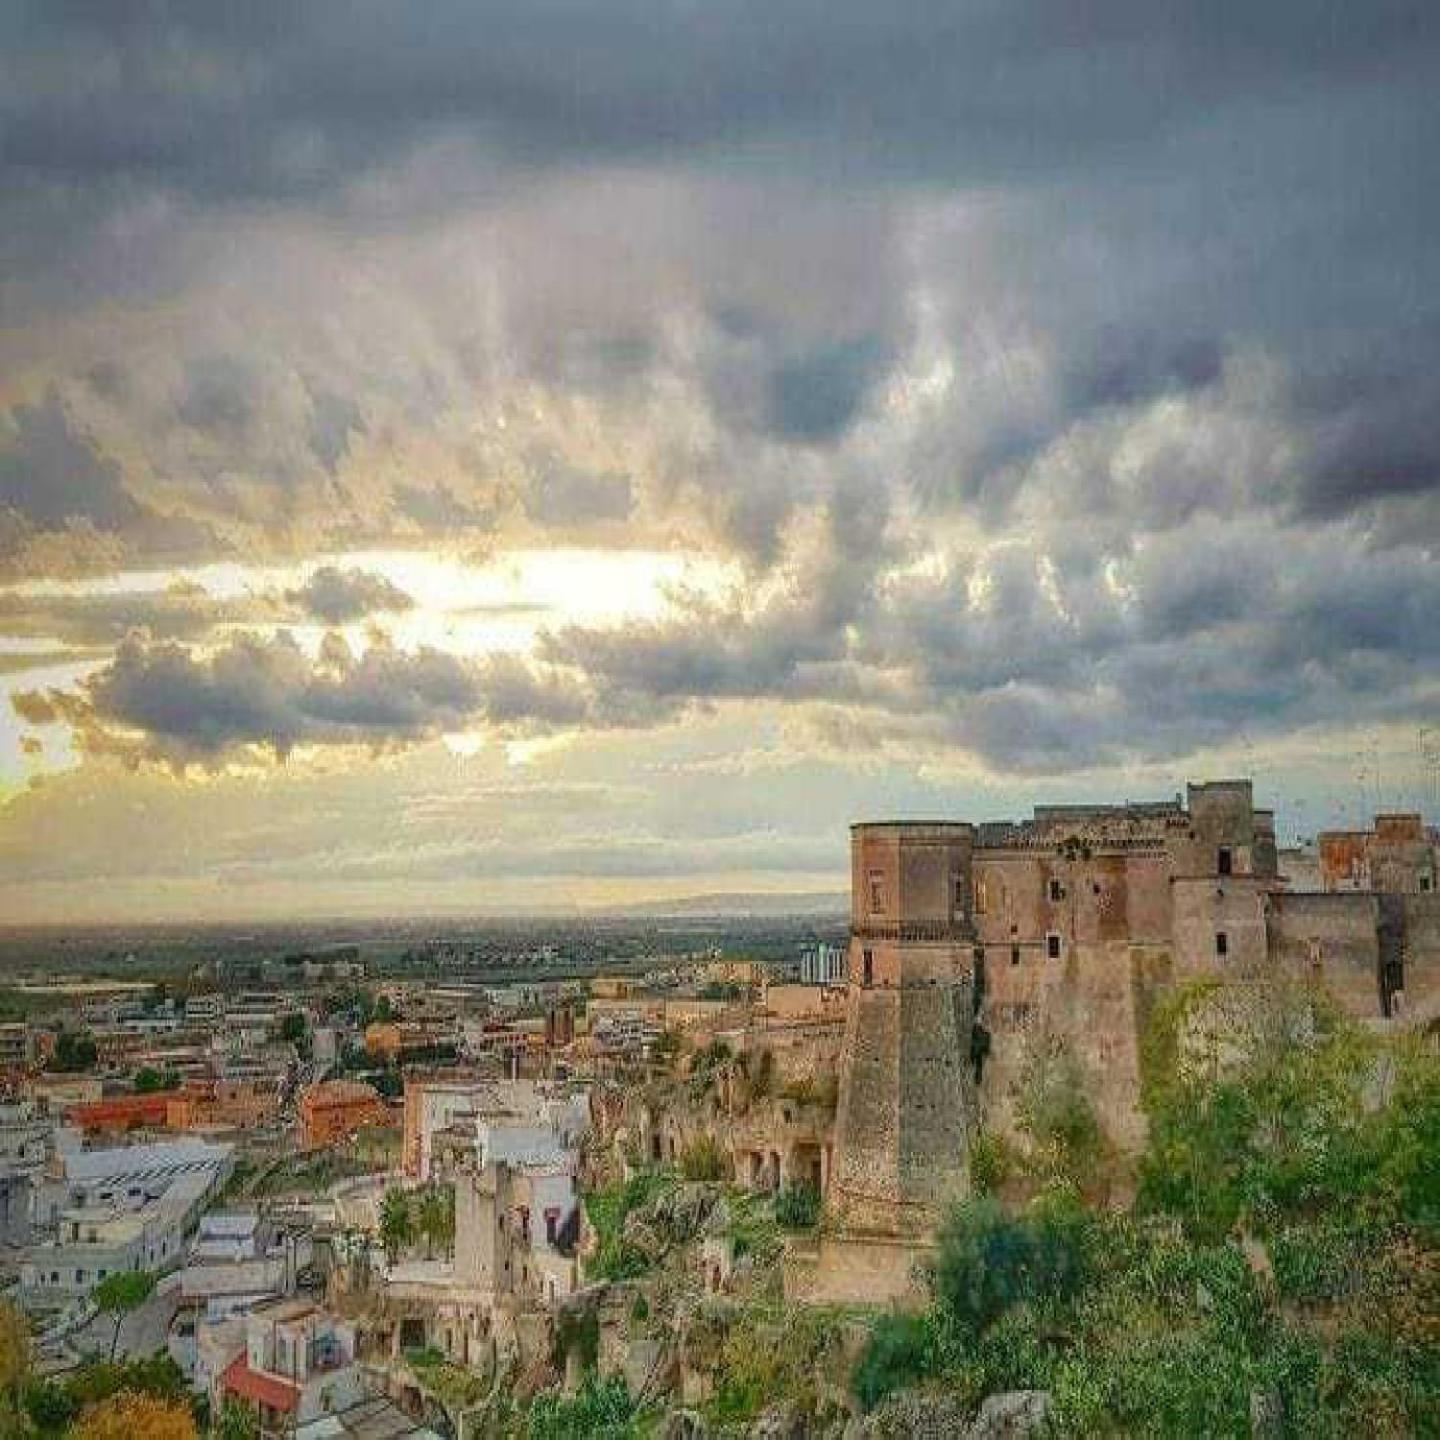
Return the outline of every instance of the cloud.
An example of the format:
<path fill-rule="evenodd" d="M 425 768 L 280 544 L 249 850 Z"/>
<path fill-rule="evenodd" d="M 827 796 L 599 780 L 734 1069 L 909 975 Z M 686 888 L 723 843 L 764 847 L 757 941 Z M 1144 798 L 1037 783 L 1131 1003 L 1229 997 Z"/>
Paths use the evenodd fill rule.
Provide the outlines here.
<path fill-rule="evenodd" d="M 197 584 L 177 582 L 160 591 L 138 591 L 44 594 L 21 591 L 0 592 L 0 635 L 27 640 L 45 638 L 82 648 L 116 644 L 134 630 L 158 639 L 190 640 L 204 637 L 221 625 L 253 624 L 285 618 L 285 611 L 277 596 L 264 594 L 218 597 Z"/>
<path fill-rule="evenodd" d="M 562 457 L 546 456 L 538 463 L 524 498 L 524 510 L 532 520 L 544 527 L 583 526 L 607 522 L 623 522 L 629 518 L 635 505 L 631 479 L 624 474 L 586 472 L 571 466 Z"/>
<path fill-rule="evenodd" d="M 141 14 L 129 6 L 71 9 L 40 25 L 23 12 L 8 20 L 5 50 L 16 58 L 7 161 L 49 179 L 165 182 L 204 200 L 221 195 L 289 199 L 345 179 L 367 163 L 458 132 L 481 136 L 489 153 L 532 165 L 708 152 L 720 144 L 757 154 L 820 152 L 816 162 L 952 178 L 1106 158 L 1123 164 L 1130 136 L 1180 131 L 1196 110 L 1254 98 L 1363 85 L 1377 75 L 1402 86 L 1436 50 L 1435 28 L 1406 0 L 1382 0 L 1354 18 L 1294 0 L 1259 18 L 1231 12 L 1216 19 L 1126 3 L 1080 20 L 1059 0 L 1026 0 L 1011 6 L 912 7 L 882 15 L 858 3 L 791 6 L 780 14 L 745 3 L 720 3 L 698 27 L 691 16 L 625 0 L 600 15 L 498 0 L 478 9 L 450 5 L 423 17 L 371 7 L 255 5 L 239 20 L 217 4 Z"/>
<path fill-rule="evenodd" d="M 181 766 L 218 764 L 249 751 L 284 761 L 299 746 L 366 746 L 377 749 L 409 745 L 483 722 L 528 731 L 582 720 L 588 702 L 559 677 L 539 677 L 506 655 L 472 662 L 429 647 L 407 652 L 378 640 L 357 655 L 333 631 L 313 659 L 284 631 L 271 638 L 241 634 L 210 654 L 133 635 L 121 642 L 110 662 L 70 691 L 21 692 L 11 699 L 16 712 L 30 724 L 69 723 L 87 753 L 120 757 L 130 763 L 152 761 Z"/>
<path fill-rule="evenodd" d="M 799 442 L 826 442 L 835 440 L 854 419 L 867 393 L 880 375 L 886 350 L 873 336 L 828 344 L 818 349 L 783 361 L 770 378 L 767 422 L 779 437 Z"/>
<path fill-rule="evenodd" d="M 357 569 L 342 569 L 333 565 L 323 565 L 314 570 L 302 586 L 286 591 L 286 598 L 300 606 L 311 615 L 331 625 L 344 625 L 376 613 L 405 611 L 414 607 L 414 601 L 406 592 L 382 575 Z"/>
<path fill-rule="evenodd" d="M 1437 191 L 1416 183 L 1440 143 L 1440 23 L 1414 3 L 1080 7 L 1054 0 L 911 7 L 713 4 L 693 13 L 625 0 L 593 12 L 505 0 L 470 8 L 258 4 L 9 8 L 0 15 L 0 566 L 7 577 L 49 578 L 225 560 L 306 575 L 320 557 L 413 548 L 496 560 L 521 547 L 622 546 L 699 556 L 740 581 L 610 625 L 551 626 L 531 653 L 474 657 L 385 646 L 315 655 L 275 631 L 405 612 L 395 631 L 472 638 L 483 629 L 344 571 L 249 595 L 75 593 L 33 585 L 0 593 L 0 633 L 104 663 L 69 692 L 21 695 L 20 706 L 76 727 L 87 748 L 67 796 L 116 773 L 104 754 L 206 768 L 186 783 L 217 787 L 231 758 L 291 757 L 265 781 L 294 798 L 372 749 L 369 801 L 351 791 L 343 829 L 362 835 L 405 807 L 390 766 L 441 803 L 413 766 L 451 726 L 505 738 L 563 735 L 570 775 L 622 774 L 599 834 L 645 829 L 644 856 L 705 816 L 720 838 L 844 822 L 863 803 L 970 806 L 975 794 L 934 788 L 934 773 L 984 776 L 1002 814 L 1038 775 L 1110 794 L 1131 776 L 1215 753 L 1259 769 L 1322 730 L 1336 735 L 1326 765 L 1372 728 L 1392 738 L 1434 712 L 1440 309 Z M 720 756 L 764 725 L 787 764 L 820 766 L 808 787 L 709 785 L 653 752 L 729 726 Z M 527 856 L 554 845 L 582 868 L 599 845 L 583 819 L 548 811 Z M 437 873 L 491 863 L 463 827 L 426 851 L 419 820 L 406 845 Z M 507 838 L 532 817 L 510 802 L 491 818 Z M 228 874 L 263 866 L 237 833 Z M 321 870 L 336 836 L 305 832 Z"/>
<path fill-rule="evenodd" d="M 141 517 L 141 509 L 127 491 L 119 465 L 99 453 L 74 428 L 58 392 L 52 389 L 39 404 L 17 406 L 11 413 L 8 443 L 0 442 L 0 507 L 13 510 L 23 521 L 39 529 L 58 530 L 83 521 L 103 530 L 117 530 Z"/>

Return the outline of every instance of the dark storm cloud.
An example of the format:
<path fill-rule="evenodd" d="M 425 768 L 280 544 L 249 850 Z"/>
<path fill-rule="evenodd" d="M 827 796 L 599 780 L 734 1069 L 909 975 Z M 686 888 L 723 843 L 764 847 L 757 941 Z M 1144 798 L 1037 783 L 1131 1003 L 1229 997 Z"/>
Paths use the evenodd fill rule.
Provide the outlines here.
<path fill-rule="evenodd" d="M 283 760 L 298 744 L 390 746 L 416 742 L 471 723 L 487 715 L 490 669 L 432 649 L 404 652 L 379 642 L 357 656 L 333 635 L 314 661 L 284 634 L 271 639 L 242 635 L 208 656 L 182 646 L 131 637 L 120 645 L 112 661 L 72 693 L 23 692 L 13 700 L 18 714 L 31 723 L 69 722 L 88 751 L 178 764 L 218 762 L 237 751 L 259 746 Z M 504 714 L 515 707 L 516 676 L 501 664 L 495 668 L 497 708 Z M 537 685 L 530 690 L 527 712 L 543 708 L 561 714 L 559 698 Z"/>
<path fill-rule="evenodd" d="M 770 377 L 767 422 L 779 437 L 799 442 L 823 442 L 835 440 L 855 418 L 868 391 L 880 374 L 886 355 L 885 347 L 875 336 L 835 343 L 781 362 Z"/>
<path fill-rule="evenodd" d="M 413 608 L 414 602 L 411 596 L 384 576 L 372 572 L 327 565 L 316 569 L 301 586 L 287 592 L 286 598 L 313 616 L 331 625 L 344 625 L 376 613 L 404 611 Z"/>
<path fill-rule="evenodd" d="M 531 520 L 544 527 L 582 526 L 607 522 L 621 522 L 629 518 L 634 506 L 634 494 L 631 479 L 622 474 L 592 472 L 577 468 L 555 454 L 541 457 L 534 466 L 524 498 L 524 508 Z"/>
<path fill-rule="evenodd" d="M 364 420 L 358 406 L 346 396 L 321 391 L 311 393 L 311 416 L 309 428 L 310 448 L 325 469 L 333 474 L 348 449 L 352 435 L 364 431 Z"/>
<path fill-rule="evenodd" d="M 293 196 L 427 137 L 463 130 L 525 161 L 785 145 L 884 170 L 969 175 L 1068 165 L 1099 152 L 1124 160 L 1137 133 L 1163 135 L 1226 101 L 1366 82 L 1378 75 L 1402 84 L 1438 43 L 1432 10 L 1411 0 L 1379 0 L 1362 8 L 1315 0 L 1244 8 L 1119 0 L 1079 11 L 1062 0 L 890 6 L 719 2 L 700 10 L 639 0 L 604 6 L 511 0 L 472 6 L 454 0 L 417 7 L 330 4 L 11 6 L 4 47 L 16 60 L 2 158 L 18 174 L 59 181 L 136 179 L 194 191 Z"/>
<path fill-rule="evenodd" d="M 119 465 L 96 451 L 86 438 L 75 429 L 58 393 L 52 391 L 39 404 L 18 406 L 10 415 L 8 428 L 0 431 L 0 509 L 10 509 L 39 529 L 60 529 L 73 522 L 87 521 L 104 530 L 117 530 L 141 517 L 141 509 L 126 490 Z"/>
<path fill-rule="evenodd" d="M 411 596 L 382 575 L 360 569 L 320 565 L 302 585 L 286 590 L 259 589 L 240 594 L 217 595 L 192 582 L 177 582 L 162 590 L 107 591 L 43 594 L 22 590 L 0 591 L 0 638 L 26 640 L 47 639 L 83 649 L 117 644 L 134 632 L 152 640 L 203 641 L 239 627 L 273 626 L 317 620 L 329 625 L 346 625 L 373 615 L 406 611 L 415 605 Z"/>
<path fill-rule="evenodd" d="M 1304 449 L 1297 503 L 1301 513 L 1323 517 L 1357 508 L 1424 497 L 1440 505 L 1440 325 L 1440 320 L 1419 328 L 1408 325 L 1336 357 L 1323 368 L 1310 356 L 1300 361 L 1288 387 L 1289 416 Z"/>
<path fill-rule="evenodd" d="M 1220 379 L 1223 362 L 1222 344 L 1213 337 L 1182 337 L 1171 340 L 1161 336 L 1101 330 L 1091 347 L 1071 359 L 1071 371 L 1063 380 L 1072 409 L 1081 413 L 1108 406 L 1130 406 L 1163 394 L 1203 389 Z"/>
<path fill-rule="evenodd" d="M 242 441 L 261 412 L 263 395 L 261 378 L 255 366 L 233 355 L 206 356 L 192 363 L 177 408 L 177 416 L 183 424 L 225 440 Z"/>
<path fill-rule="evenodd" d="M 818 706 L 876 740 L 959 747 L 1000 769 L 1031 771 L 1184 753 L 1234 737 L 1420 716 L 1433 701 L 1440 454 L 1440 191 L 1423 183 L 1440 142 L 1440 10 L 1406 0 L 1199 6 L 1176 1 L 824 4 L 442 3 L 428 5 L 30 6 L 0 19 L 3 285 L 51 276 L 52 294 L 184 296 L 188 265 L 220 267 L 240 315 L 252 293 L 298 323 L 252 338 L 240 322 L 188 342 L 127 433 L 164 481 L 293 554 L 332 536 L 486 537 L 516 515 L 558 536 L 588 526 L 718 551 L 744 567 L 746 590 L 629 627 L 555 629 L 533 659 L 453 664 L 390 652 L 313 663 L 284 641 L 235 643 L 208 659 L 154 639 L 199 639 L 206 622 L 169 601 L 132 618 L 147 630 L 74 703 L 90 735 L 140 734 L 160 755 L 220 755 L 237 746 L 407 741 L 463 721 L 535 730 L 647 723 L 728 701 Z M 0 450 L 0 501 L 31 530 L 85 524 L 127 534 L 148 523 L 104 446 L 54 398 L 16 411 Z M 85 357 L 98 410 L 127 417 L 145 379 Z M 310 610 L 337 624 L 386 602 L 335 576 Z M 257 213 L 271 225 L 248 266 L 226 249 Z M 321 209 L 333 248 L 289 247 Z M 53 634 L 94 637 L 111 612 Z"/>
<path fill-rule="evenodd" d="M 699 607 L 685 617 L 625 631 L 569 631 L 552 638 L 546 655 L 587 677 L 601 705 L 653 701 L 669 710 L 736 697 L 786 703 L 825 701 L 857 708 L 877 737 L 960 746 L 1000 772 L 1046 772 L 1184 755 L 1243 736 L 1274 736 L 1301 727 L 1421 719 L 1433 708 L 1440 638 L 1431 618 L 1440 604 L 1440 570 L 1422 549 L 1371 550 L 1346 529 L 1331 527 L 1282 546 L 1279 532 L 1211 525 L 1166 536 L 1123 564 L 1060 572 L 1034 544 L 1011 544 L 942 575 L 858 590 L 845 604 L 819 604 L 802 585 L 758 609 Z"/>

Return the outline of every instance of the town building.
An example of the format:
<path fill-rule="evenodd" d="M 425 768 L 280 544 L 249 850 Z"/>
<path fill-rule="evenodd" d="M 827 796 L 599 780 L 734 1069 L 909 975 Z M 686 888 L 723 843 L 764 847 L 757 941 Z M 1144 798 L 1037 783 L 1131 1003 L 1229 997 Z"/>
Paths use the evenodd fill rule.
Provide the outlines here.
<path fill-rule="evenodd" d="M 543 1164 L 573 1163 L 589 1125 L 588 1097 L 583 1089 L 544 1081 L 477 1077 L 419 1076 L 406 1078 L 402 1162 L 406 1174 L 427 1181 L 458 1167 L 471 1168 L 495 1159 L 524 1159 Z"/>
<path fill-rule="evenodd" d="M 1322 890 L 1329 892 L 1369 892 L 1399 895 L 1431 894 L 1440 890 L 1436 877 L 1440 870 L 1440 832 L 1425 826 L 1419 813 L 1378 814 L 1370 830 L 1321 832 L 1317 840 Z"/>
<path fill-rule="evenodd" d="M 345 1411 L 367 1399 L 369 1393 L 357 1357 L 355 1326 L 305 1299 L 285 1299 L 258 1305 L 246 1315 L 244 1347 L 220 1372 L 211 1399 L 216 1414 L 228 1398 L 245 1405 L 257 1413 L 262 1435 L 292 1434 L 298 1426 Z"/>
<path fill-rule="evenodd" d="M 0 1104 L 0 1246 L 23 1246 L 29 1243 L 32 1191 L 46 1164 L 52 1145 L 53 1123 L 33 1100 L 20 1100 Z"/>
<path fill-rule="evenodd" d="M 0 1023 L 0 1071 L 21 1071 L 34 1061 L 34 1050 L 31 1033 L 25 1021 Z"/>
<path fill-rule="evenodd" d="M 64 1136 L 35 1192 L 32 1211 L 36 1228 L 54 1237 L 28 1246 L 24 1253 L 20 1284 L 27 1299 L 54 1304 L 88 1291 L 116 1270 L 172 1270 L 183 1260 L 183 1237 L 231 1171 L 232 1147 L 192 1139 L 95 1150 L 78 1149 Z"/>
<path fill-rule="evenodd" d="M 389 1124 L 390 1110 L 372 1085 L 352 1080 L 328 1080 L 308 1087 L 301 1095 L 298 1110 L 300 1145 L 306 1149 L 330 1145 L 351 1138 L 359 1129 Z"/>
<path fill-rule="evenodd" d="M 225 996 L 221 991 L 189 995 L 184 1002 L 184 1021 L 187 1026 L 200 1028 L 217 1026 L 224 1020 L 226 1012 Z"/>

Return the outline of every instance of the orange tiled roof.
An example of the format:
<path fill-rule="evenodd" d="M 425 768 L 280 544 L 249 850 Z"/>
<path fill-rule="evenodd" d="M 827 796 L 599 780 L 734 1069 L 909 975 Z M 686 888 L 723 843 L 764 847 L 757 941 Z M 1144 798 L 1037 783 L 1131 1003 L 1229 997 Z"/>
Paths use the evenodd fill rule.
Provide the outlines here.
<path fill-rule="evenodd" d="M 255 1371 L 249 1367 L 247 1355 L 243 1351 L 222 1373 L 221 1390 L 263 1404 L 274 1410 L 288 1412 L 297 1409 L 300 1395 L 299 1387 L 278 1377 Z"/>

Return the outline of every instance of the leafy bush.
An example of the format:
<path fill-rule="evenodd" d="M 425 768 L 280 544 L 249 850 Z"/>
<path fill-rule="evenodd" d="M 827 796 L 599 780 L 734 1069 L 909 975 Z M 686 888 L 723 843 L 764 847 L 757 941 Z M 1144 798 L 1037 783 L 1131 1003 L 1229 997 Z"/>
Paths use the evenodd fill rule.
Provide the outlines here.
<path fill-rule="evenodd" d="M 649 1268 L 648 1259 L 623 1240 L 624 1219 L 633 1211 L 646 1205 L 674 1181 L 660 1172 L 646 1171 L 592 1193 L 584 1201 L 587 1218 L 596 1233 L 598 1242 L 596 1253 L 586 1264 L 587 1275 L 593 1279 L 621 1280 L 638 1276 Z"/>
<path fill-rule="evenodd" d="M 802 1181 L 786 1187 L 777 1194 L 775 1201 L 775 1215 L 779 1225 L 788 1230 L 803 1230 L 812 1228 L 818 1220 L 820 1211 L 820 1194 L 815 1185 Z"/>
<path fill-rule="evenodd" d="M 1272 1237 L 1269 1250 L 1277 1288 L 1283 1298 L 1303 1303 L 1334 1301 L 1354 1292 L 1363 1281 L 1365 1253 L 1370 1247 L 1365 1237 L 1334 1223 L 1312 1226 L 1289 1226 Z"/>
<path fill-rule="evenodd" d="M 714 1137 L 708 1133 L 702 1133 L 687 1144 L 680 1157 L 680 1172 L 683 1178 L 690 1181 L 717 1181 L 724 1177 L 727 1167 L 726 1159 Z"/>
<path fill-rule="evenodd" d="M 1017 1107 L 1018 1124 L 1032 1142 L 1032 1164 L 1044 1178 L 1082 1185 L 1091 1180 L 1106 1152 L 1105 1140 L 1087 1094 L 1083 1074 L 1065 1044 L 1053 1038 L 1032 1052 L 1021 1078 Z"/>
<path fill-rule="evenodd" d="M 530 1410 L 528 1432 L 531 1440 L 622 1440 L 637 1434 L 636 1408 L 623 1378 L 617 1374 L 600 1381 L 593 1373 L 587 1375 L 579 1393 L 569 1398 L 554 1390 L 544 1392 L 535 1398 Z"/>
<path fill-rule="evenodd" d="M 1087 1272 L 1088 1217 L 1072 1202 L 1040 1202 L 1026 1216 L 1011 1218 L 991 1199 L 967 1200 L 953 1209 L 940 1232 L 935 1284 L 939 1304 L 961 1333 L 976 1337 L 1014 1304 L 1068 1298 L 1081 1287 Z"/>
<path fill-rule="evenodd" d="M 724 1427 L 752 1419 L 767 1406 L 790 1401 L 805 1411 L 812 1411 L 818 1401 L 817 1377 L 825 1363 L 839 1353 L 839 1328 L 832 1313 L 814 1309 L 786 1310 L 782 1305 L 761 1304 L 744 1310 L 729 1326 L 720 1345 L 719 1363 L 715 1372 L 715 1390 L 707 1409 L 711 1419 Z"/>
<path fill-rule="evenodd" d="M 162 1352 L 147 1359 L 119 1362 L 91 1361 L 60 1377 L 32 1380 L 25 1389 L 23 1402 L 27 1415 L 42 1435 L 63 1435 L 86 1407 L 108 1400 L 122 1392 L 173 1402 L 190 1399 L 190 1389 L 183 1373 L 169 1354 Z"/>
<path fill-rule="evenodd" d="M 940 1359 L 934 1319 L 931 1314 L 890 1313 L 882 1316 L 874 1323 L 868 1343 L 852 1380 L 854 1394 L 867 1411 L 892 1393 L 935 1373 Z"/>
<path fill-rule="evenodd" d="M 1014 1161 L 1010 1148 L 1001 1136 L 991 1131 L 982 1131 L 976 1138 L 971 1151 L 971 1178 L 976 1189 L 983 1194 L 993 1194 L 1002 1188 L 1012 1173 Z"/>

